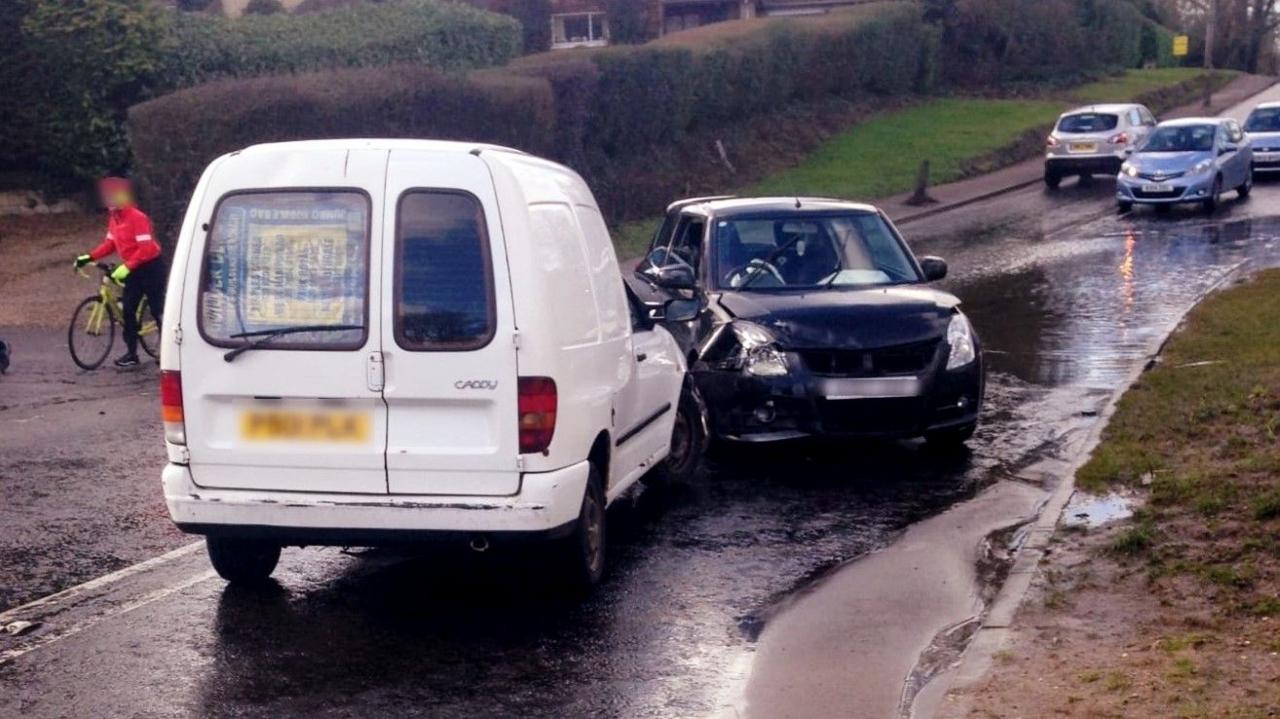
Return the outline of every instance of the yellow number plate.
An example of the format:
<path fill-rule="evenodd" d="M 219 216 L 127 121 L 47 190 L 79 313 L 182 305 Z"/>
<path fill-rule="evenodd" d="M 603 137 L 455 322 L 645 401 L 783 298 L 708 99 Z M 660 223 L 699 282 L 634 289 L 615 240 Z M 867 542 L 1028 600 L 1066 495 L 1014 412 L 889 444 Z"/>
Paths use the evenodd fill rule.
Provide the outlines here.
<path fill-rule="evenodd" d="M 1097 143 L 1071 143 L 1069 146 L 1069 151 L 1073 153 L 1092 153 L 1097 151 L 1098 147 Z"/>
<path fill-rule="evenodd" d="M 371 433 L 370 417 L 367 413 L 335 412 L 249 411 L 241 415 L 241 434 L 244 439 L 252 441 L 298 441 L 321 442 L 347 442 L 360 443 L 368 441 Z"/>

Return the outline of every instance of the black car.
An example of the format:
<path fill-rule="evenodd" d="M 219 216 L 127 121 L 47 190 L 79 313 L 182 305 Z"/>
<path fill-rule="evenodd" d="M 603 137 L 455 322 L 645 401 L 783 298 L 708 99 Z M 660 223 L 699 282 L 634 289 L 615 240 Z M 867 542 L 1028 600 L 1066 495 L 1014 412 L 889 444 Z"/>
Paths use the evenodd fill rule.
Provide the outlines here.
<path fill-rule="evenodd" d="M 688 353 L 690 370 L 707 409 L 711 435 L 740 441 L 765 442 L 814 436 L 921 437 L 940 444 L 962 443 L 973 434 L 983 399 L 984 381 L 980 344 L 955 296 L 926 286 L 946 276 L 946 262 L 936 257 L 915 258 L 888 217 L 872 206 L 836 200 L 796 198 L 701 198 L 674 203 L 628 284 L 641 299 L 655 307 L 666 300 L 694 295 L 703 298 L 706 307 L 693 321 L 666 323 Z"/>

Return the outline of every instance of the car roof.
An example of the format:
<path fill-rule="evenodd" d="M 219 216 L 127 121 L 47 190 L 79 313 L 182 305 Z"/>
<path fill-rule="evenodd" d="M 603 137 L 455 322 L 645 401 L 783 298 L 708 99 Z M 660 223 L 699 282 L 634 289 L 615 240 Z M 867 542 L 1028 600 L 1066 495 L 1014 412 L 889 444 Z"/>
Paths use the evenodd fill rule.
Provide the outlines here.
<path fill-rule="evenodd" d="M 1113 114 L 1122 114 L 1132 109 L 1138 108 L 1143 106 L 1133 103 L 1111 103 L 1109 104 L 1096 104 L 1077 107 L 1062 113 L 1061 117 L 1077 114 L 1088 113 Z"/>
<path fill-rule="evenodd" d="M 1229 118 L 1209 117 L 1188 117 L 1163 121 L 1159 123 L 1159 127 L 1172 126 L 1216 125 L 1220 125 L 1226 122 Z"/>
<path fill-rule="evenodd" d="M 673 203 L 673 205 L 686 212 L 719 217 L 727 217 L 759 213 L 779 212 L 796 213 L 841 211 L 852 212 L 877 213 L 878 209 L 873 205 L 838 199 L 798 196 L 786 197 L 722 197 L 703 200 L 696 198 L 694 204 Z"/>
<path fill-rule="evenodd" d="M 1275 109 L 1280 108 L 1280 101 L 1268 101 L 1257 104 L 1254 109 Z"/>

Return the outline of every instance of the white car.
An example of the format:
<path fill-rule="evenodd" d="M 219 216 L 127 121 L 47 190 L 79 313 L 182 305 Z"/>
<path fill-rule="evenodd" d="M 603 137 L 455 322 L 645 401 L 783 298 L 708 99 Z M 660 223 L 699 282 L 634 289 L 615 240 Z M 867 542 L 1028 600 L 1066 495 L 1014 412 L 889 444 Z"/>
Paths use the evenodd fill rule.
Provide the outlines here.
<path fill-rule="evenodd" d="M 1280 171 L 1280 102 L 1267 102 L 1259 105 L 1252 110 L 1245 122 L 1243 129 L 1253 141 L 1253 169 L 1257 172 L 1268 173 Z"/>
<path fill-rule="evenodd" d="M 178 528 L 206 536 L 212 566 L 229 581 L 260 581 L 273 571 L 283 545 L 363 545 L 454 538 L 482 551 L 491 541 L 519 538 L 557 539 L 570 580 L 595 583 L 604 569 L 605 507 L 654 467 L 685 474 L 697 466 L 702 427 L 697 399 L 685 390 L 685 361 L 673 338 L 632 301 L 623 284 L 604 220 L 586 183 L 569 168 L 495 146 L 428 141 L 334 140 L 259 145 L 215 159 L 198 182 L 174 253 L 161 343 L 162 397 L 168 458 L 162 481 L 169 511 Z M 693 317 L 698 303 L 682 299 L 665 307 L 670 317 Z"/>
<path fill-rule="evenodd" d="M 1145 138 L 1158 123 L 1148 107 L 1137 104 L 1100 104 L 1076 108 L 1060 115 L 1046 141 L 1044 181 L 1048 189 L 1056 189 L 1065 177 L 1078 176 L 1085 180 L 1096 174 L 1115 176 L 1124 160 Z"/>

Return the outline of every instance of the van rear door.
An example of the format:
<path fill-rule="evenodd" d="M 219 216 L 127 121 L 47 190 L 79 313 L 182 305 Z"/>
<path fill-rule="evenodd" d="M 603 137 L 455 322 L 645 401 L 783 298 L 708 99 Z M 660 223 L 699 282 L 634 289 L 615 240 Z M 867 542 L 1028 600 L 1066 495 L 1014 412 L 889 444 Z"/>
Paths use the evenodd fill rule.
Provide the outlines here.
<path fill-rule="evenodd" d="M 512 495 L 519 491 L 515 324 L 503 233 L 492 179 L 485 163 L 475 155 L 449 151 L 395 149 L 391 153 L 387 170 L 384 255 L 388 259 L 382 282 L 383 345 L 386 373 L 384 395 L 388 408 L 387 472 L 389 492 L 396 494 L 469 495 Z"/>
<path fill-rule="evenodd" d="M 312 148 L 305 150 L 248 150 L 221 162 L 211 177 L 198 214 L 202 225 L 193 243 L 185 273 L 181 326 L 186 330 L 179 348 L 191 473 L 196 485 L 212 488 L 385 494 L 386 411 L 376 373 L 381 339 L 379 307 L 383 188 L 387 151 Z"/>

